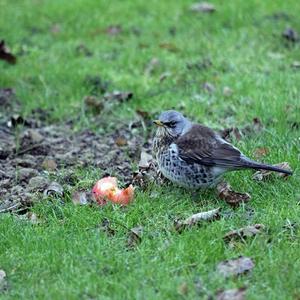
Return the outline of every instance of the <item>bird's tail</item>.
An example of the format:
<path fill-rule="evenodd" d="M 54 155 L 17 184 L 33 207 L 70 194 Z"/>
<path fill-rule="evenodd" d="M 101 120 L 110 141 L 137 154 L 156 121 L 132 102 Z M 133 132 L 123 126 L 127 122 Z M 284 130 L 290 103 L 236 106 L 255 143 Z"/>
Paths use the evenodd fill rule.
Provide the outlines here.
<path fill-rule="evenodd" d="M 250 160 L 243 161 L 245 167 L 252 169 L 259 170 L 267 170 L 282 173 L 289 175 L 291 175 L 293 174 L 292 170 L 285 169 L 275 166 L 265 164 L 254 161 Z"/>

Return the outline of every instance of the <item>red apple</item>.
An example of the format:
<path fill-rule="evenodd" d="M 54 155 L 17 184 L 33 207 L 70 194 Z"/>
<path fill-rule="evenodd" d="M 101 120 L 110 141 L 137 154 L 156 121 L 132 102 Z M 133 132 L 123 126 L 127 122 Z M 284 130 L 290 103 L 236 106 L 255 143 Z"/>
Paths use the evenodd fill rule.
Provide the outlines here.
<path fill-rule="evenodd" d="M 104 177 L 96 183 L 92 190 L 93 193 L 96 201 L 97 201 L 99 205 L 104 205 L 108 202 L 106 201 L 111 201 L 111 202 L 123 205 L 126 205 L 133 199 L 134 195 L 134 187 L 131 185 L 125 189 L 119 189 L 117 183 L 117 178 L 115 177 Z"/>

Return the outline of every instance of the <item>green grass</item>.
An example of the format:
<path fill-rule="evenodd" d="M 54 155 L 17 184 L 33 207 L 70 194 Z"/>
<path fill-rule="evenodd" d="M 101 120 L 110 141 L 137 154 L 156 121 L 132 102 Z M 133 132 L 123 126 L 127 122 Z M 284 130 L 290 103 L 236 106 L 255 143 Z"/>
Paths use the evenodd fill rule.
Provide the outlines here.
<path fill-rule="evenodd" d="M 286 181 L 278 179 L 260 184 L 251 180 L 251 172 L 232 173 L 227 178 L 236 189 L 252 194 L 251 203 L 233 211 L 211 192 L 200 193 L 197 201 L 193 200 L 191 193 L 172 186 L 163 188 L 154 186 L 145 192 L 138 192 L 135 202 L 125 209 L 109 206 L 102 208 L 76 207 L 67 201 L 64 206 L 58 201 L 40 203 L 33 208 L 43 222 L 35 226 L 8 214 L 0 216 L 0 268 L 7 272 L 8 290 L 0 295 L 1 299 L 183 299 L 207 298 L 219 289 L 247 286 L 247 299 L 297 299 L 300 294 L 300 279 L 299 230 L 288 230 L 283 227 L 288 220 L 300 225 L 299 186 L 299 129 L 291 129 L 290 122 L 300 122 L 300 71 L 289 67 L 293 61 L 300 61 L 300 43 L 290 45 L 282 39 L 281 32 L 290 25 L 300 33 L 300 21 L 297 14 L 298 1 L 220 1 L 214 1 L 217 11 L 211 15 L 190 13 L 189 8 L 192 1 L 116 1 L 76 0 L 72 1 L 2 0 L 0 4 L 0 35 L 18 56 L 18 63 L 12 67 L 1 61 L 0 87 L 14 87 L 21 102 L 24 115 L 35 107 L 52 108 L 50 121 L 78 115 L 83 121 L 77 126 L 92 126 L 82 109 L 82 98 L 90 93 L 90 87 L 84 83 L 87 76 L 100 76 L 111 83 L 110 90 L 129 90 L 134 92 L 133 100 L 118 106 L 113 112 L 114 118 L 130 119 L 137 108 L 155 113 L 174 107 L 196 120 L 212 127 L 243 126 L 258 116 L 266 127 L 266 132 L 235 143 L 251 157 L 256 147 L 267 147 L 272 150 L 265 160 L 274 163 L 288 160 L 295 171 L 294 176 Z M 178 234 L 172 230 L 173 219 L 218 206 L 228 212 L 228 217 Z M 225 280 L 218 276 L 214 269 L 219 261 L 240 255 L 251 256 L 256 263 L 253 272 L 243 277 Z M 224 244 L 221 237 L 229 230 L 255 223 L 264 223 L 268 232 L 233 249 Z M 127 251 L 127 229 L 139 225 L 144 227 L 142 242 L 136 249 Z M 108 218 L 117 232 L 114 236 L 109 236 L 98 228 L 104 218 Z M 187 69 L 187 63 L 195 63 L 209 58 L 213 65 L 205 70 Z M 104 31 L 109 25 L 122 25 L 123 32 L 116 36 L 108 36 Z M 154 56 L 161 62 L 151 75 L 144 73 L 147 65 Z M 89 57 L 77 53 L 75 48 L 83 44 L 94 54 Z M 214 84 L 216 90 L 212 95 L 202 90 L 205 81 Z M 92 184 L 98 177 L 87 173 L 82 178 Z M 177 288 L 185 282 L 189 293 L 181 295 Z M 222 90 L 227 85 L 234 91 L 231 96 L 224 96 Z M 172 52 L 159 46 L 166 42 L 178 51 Z M 269 16 L 283 12 L 289 17 L 276 19 Z M 160 74 L 171 71 L 171 76 L 160 82 Z M 201 292 L 195 283 L 200 280 L 202 287 Z M 176 27 L 175 36 L 169 32 Z"/>

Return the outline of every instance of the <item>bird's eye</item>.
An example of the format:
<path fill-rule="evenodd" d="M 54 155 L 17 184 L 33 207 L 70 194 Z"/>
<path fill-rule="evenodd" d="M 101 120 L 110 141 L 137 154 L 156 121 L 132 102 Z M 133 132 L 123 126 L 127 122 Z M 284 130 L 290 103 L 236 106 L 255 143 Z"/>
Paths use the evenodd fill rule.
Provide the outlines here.
<path fill-rule="evenodd" d="M 164 125 L 168 127 L 173 128 L 176 126 L 176 122 L 175 121 L 172 121 L 168 122 L 164 122 Z"/>

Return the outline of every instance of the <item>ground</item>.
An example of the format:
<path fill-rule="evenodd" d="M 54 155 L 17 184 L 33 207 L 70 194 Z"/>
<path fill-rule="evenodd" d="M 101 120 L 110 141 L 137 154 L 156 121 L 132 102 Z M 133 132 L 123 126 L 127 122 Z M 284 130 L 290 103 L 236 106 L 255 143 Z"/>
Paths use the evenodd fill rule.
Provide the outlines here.
<path fill-rule="evenodd" d="M 136 110 L 148 112 L 151 117 L 166 109 L 175 108 L 194 120 L 219 130 L 230 127 L 243 128 L 257 118 L 264 128 L 255 134 L 233 137 L 233 143 L 249 156 L 254 157 L 258 148 L 268 149 L 258 158 L 269 163 L 287 161 L 294 170 L 294 175 L 288 179 L 276 178 L 259 182 L 253 180 L 251 171 L 239 172 L 226 177 L 233 187 L 252 196 L 251 201 L 233 209 L 212 191 L 193 192 L 171 185 L 152 184 L 144 190 L 138 189 L 133 203 L 125 208 L 117 206 L 75 206 L 68 195 L 51 201 L 40 199 L 30 210 L 38 216 L 41 223 L 37 224 L 21 219 L 17 214 L 1 213 L 0 218 L 0 267 L 6 274 L 0 294 L 0 299 L 206 299 L 215 296 L 219 290 L 246 287 L 246 299 L 300 299 L 299 214 L 299 172 L 298 168 L 300 143 L 299 68 L 299 40 L 281 36 L 288 27 L 300 33 L 300 21 L 297 14 L 298 1 L 237 1 L 214 1 L 215 11 L 211 13 L 190 11 L 193 1 L 80 1 L 32 0 L 16 1 L 2 0 L 0 4 L 0 35 L 18 59 L 14 66 L 0 60 L 1 73 L 0 88 L 13 88 L 21 105 L 21 115 L 30 117 L 33 109 L 42 108 L 49 112 L 45 122 L 60 124 L 72 118 L 71 128 L 75 133 L 91 128 L 100 140 L 102 135 L 136 119 Z M 133 92 L 133 97 L 92 114 L 85 109 L 84 97 L 91 95 L 101 98 L 103 93 L 116 90 Z M 243 255 L 252 258 L 254 266 L 250 273 L 226 279 L 217 272 L 217 263 Z M 217 207 L 221 208 L 221 219 L 187 229 L 180 233 L 174 231 L 174 220 Z M 264 224 L 266 231 L 254 238 L 228 245 L 222 239 L 228 231 L 257 223 Z M 76 187 L 90 189 L 106 170 L 89 165 L 70 170 L 80 179 Z M 144 227 L 140 243 L 128 248 L 128 230 L 140 226 Z M 150 122 L 146 131 L 151 135 Z M 55 171 L 51 176 L 56 179 Z"/>

